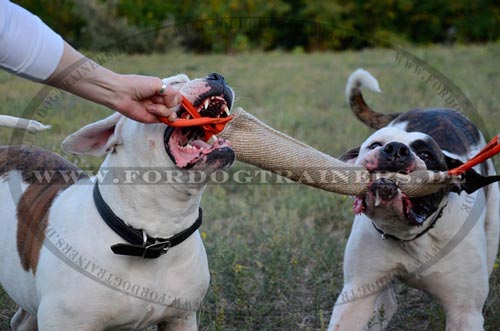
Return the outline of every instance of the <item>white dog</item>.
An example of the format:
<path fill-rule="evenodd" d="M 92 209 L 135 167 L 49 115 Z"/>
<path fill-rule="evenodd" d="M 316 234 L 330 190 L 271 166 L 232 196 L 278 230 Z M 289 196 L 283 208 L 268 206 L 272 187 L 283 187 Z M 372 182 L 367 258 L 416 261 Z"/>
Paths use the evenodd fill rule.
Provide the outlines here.
<path fill-rule="evenodd" d="M 356 197 L 353 209 L 357 215 L 346 248 L 344 262 L 344 287 L 336 302 L 328 330 L 377 330 L 385 328 L 396 310 L 396 303 L 391 281 L 398 279 L 416 288 L 429 292 L 443 305 L 446 316 L 446 330 L 451 331 L 483 330 L 482 308 L 488 294 L 488 278 L 492 271 L 498 248 L 500 223 L 499 214 L 500 201 L 498 183 L 487 185 L 498 180 L 492 162 L 488 161 L 465 174 L 465 181 L 431 195 L 419 198 L 408 198 L 393 182 L 381 179 L 372 182 L 366 195 Z M 366 71 L 358 70 L 349 77 L 346 93 L 352 109 L 361 121 L 377 130 L 361 146 L 346 153 L 342 159 L 365 167 L 371 171 L 391 171 L 407 173 L 421 169 L 445 171 L 467 161 L 486 144 L 481 133 L 464 115 L 449 109 L 412 110 L 404 113 L 389 115 L 374 112 L 366 104 L 360 91 L 363 86 L 379 92 L 377 81 Z"/>
<path fill-rule="evenodd" d="M 200 200 L 205 187 L 200 181 L 185 183 L 179 182 L 195 170 L 206 173 L 229 167 L 234 162 L 234 154 L 227 141 L 217 140 L 211 144 L 202 141 L 203 132 L 196 128 L 175 128 L 160 124 L 141 124 L 117 114 L 86 126 L 65 139 L 62 149 L 73 154 L 107 155 L 100 172 L 113 179 L 94 185 L 94 181 L 69 162 L 57 155 L 38 148 L 25 146 L 6 146 L 0 149 L 0 175 L 1 219 L 0 282 L 9 295 L 20 307 L 11 322 L 12 330 L 67 331 L 139 330 L 157 324 L 160 330 L 197 330 L 196 311 L 208 288 L 209 274 L 206 254 L 198 229 L 201 222 Z M 219 74 L 210 74 L 207 78 L 190 80 L 183 74 L 163 80 L 185 95 L 203 116 L 226 117 L 235 95 Z M 154 185 L 144 177 L 168 172 L 175 168 L 176 181 L 166 180 Z M 0 126 L 19 126 L 8 118 Z M 177 115 L 186 117 L 182 107 Z"/>

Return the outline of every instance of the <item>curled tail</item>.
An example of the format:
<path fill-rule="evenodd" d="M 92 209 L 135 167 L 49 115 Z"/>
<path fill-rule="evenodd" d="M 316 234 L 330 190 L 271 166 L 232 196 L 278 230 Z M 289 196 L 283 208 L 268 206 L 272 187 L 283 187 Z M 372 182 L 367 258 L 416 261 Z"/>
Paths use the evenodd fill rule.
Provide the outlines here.
<path fill-rule="evenodd" d="M 37 121 L 20 118 L 6 115 L 0 115 L 0 127 L 7 127 L 21 129 L 26 130 L 30 132 L 37 132 L 49 129 L 50 127 L 49 125 L 45 125 Z"/>
<path fill-rule="evenodd" d="M 361 90 L 364 87 L 370 90 L 381 93 L 378 82 L 368 71 L 362 69 L 358 69 L 352 73 L 348 79 L 346 87 L 346 97 L 350 105 L 351 109 L 359 120 L 371 128 L 375 129 L 379 129 L 386 126 L 395 118 L 400 114 L 384 114 L 376 112 L 368 106 L 364 100 Z"/>

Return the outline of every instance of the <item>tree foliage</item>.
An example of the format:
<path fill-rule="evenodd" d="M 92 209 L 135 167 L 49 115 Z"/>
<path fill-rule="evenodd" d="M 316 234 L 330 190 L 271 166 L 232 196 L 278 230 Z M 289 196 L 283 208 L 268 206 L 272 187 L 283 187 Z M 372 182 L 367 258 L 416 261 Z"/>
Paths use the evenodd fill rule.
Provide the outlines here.
<path fill-rule="evenodd" d="M 19 0 L 18 3 L 42 18 L 46 23 L 77 47 L 93 49 L 117 43 L 121 39 L 136 35 L 135 39 L 129 39 L 128 52 L 164 51 L 178 44 L 194 52 L 234 52 L 278 49 L 291 50 L 298 49 L 310 51 L 336 49 L 355 49 L 373 46 L 384 46 L 386 42 L 394 39 L 416 43 L 471 43 L 495 41 L 500 38 L 500 2 L 491 0 L 439 0 L 435 1 L 391 0 L 332 0 L 328 1 L 284 0 L 250 0 L 246 1 L 228 0 L 199 1 L 195 0 L 116 0 L 112 1 L 94 0 Z"/>

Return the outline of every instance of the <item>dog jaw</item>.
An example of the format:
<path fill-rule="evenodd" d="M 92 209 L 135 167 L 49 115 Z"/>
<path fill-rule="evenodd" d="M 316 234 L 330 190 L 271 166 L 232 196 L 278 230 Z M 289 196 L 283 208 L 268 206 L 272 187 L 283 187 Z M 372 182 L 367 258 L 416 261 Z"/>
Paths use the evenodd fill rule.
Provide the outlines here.
<path fill-rule="evenodd" d="M 196 128 L 192 129 L 174 128 L 171 127 L 165 130 L 164 138 L 165 148 L 167 153 L 178 168 L 203 169 L 211 165 L 214 169 L 220 169 L 230 167 L 236 158 L 229 142 L 223 139 L 215 139 L 209 143 L 205 142 L 196 135 Z M 220 162 L 211 162 L 219 158 L 215 156 L 220 156 Z M 188 133 L 183 134 L 184 130 Z"/>
<path fill-rule="evenodd" d="M 380 178 L 371 184 L 366 194 L 362 196 L 356 196 L 352 211 L 357 214 L 363 213 L 376 222 L 380 220 L 390 220 L 399 222 L 403 224 L 414 225 L 421 226 L 426 219 L 426 215 L 421 215 L 414 210 L 414 204 L 410 198 L 403 192 L 399 188 L 393 181 L 384 178 Z"/>
<path fill-rule="evenodd" d="M 164 144 L 167 153 L 178 168 L 184 168 L 206 170 L 214 170 L 227 168 L 231 166 L 235 159 L 235 155 L 228 140 L 213 138 L 208 142 L 203 141 L 204 133 L 200 127 L 177 128 L 169 127 L 165 130 L 164 137 Z M 175 82 L 172 87 L 177 88 L 193 105 L 202 116 L 218 118 L 223 118 L 228 117 L 233 104 L 234 94 L 232 90 L 225 82 L 223 76 L 216 74 L 211 74 L 203 79 L 195 79 L 191 81 Z M 190 119 L 190 115 L 182 107 L 178 113 L 178 117 Z"/>

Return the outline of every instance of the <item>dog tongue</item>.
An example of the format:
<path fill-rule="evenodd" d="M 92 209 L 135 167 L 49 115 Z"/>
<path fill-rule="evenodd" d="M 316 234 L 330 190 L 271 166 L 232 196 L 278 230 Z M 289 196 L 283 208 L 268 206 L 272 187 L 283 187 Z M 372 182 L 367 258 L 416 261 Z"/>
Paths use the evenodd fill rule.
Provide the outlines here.
<path fill-rule="evenodd" d="M 175 159 L 176 165 L 180 168 L 186 167 L 188 165 L 200 157 L 202 153 L 202 149 L 201 148 L 197 148 L 194 144 L 192 144 L 193 148 L 171 148 L 171 152 Z"/>
<path fill-rule="evenodd" d="M 211 148 L 211 145 L 201 140 L 196 140 L 191 143 L 192 147 L 193 146 L 200 149 L 207 149 Z"/>
<path fill-rule="evenodd" d="M 220 139 L 216 141 L 211 145 L 201 140 L 195 140 L 190 143 L 192 147 L 188 148 L 182 147 L 180 149 L 175 141 L 170 142 L 170 151 L 174 158 L 176 164 L 178 168 L 183 168 L 189 165 L 197 162 L 202 156 L 209 154 L 216 149 L 226 147 L 230 147 L 230 142 Z"/>

